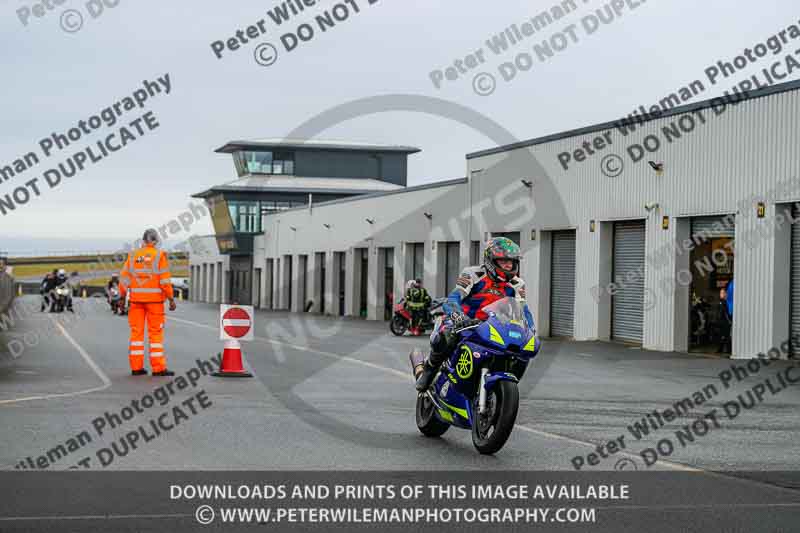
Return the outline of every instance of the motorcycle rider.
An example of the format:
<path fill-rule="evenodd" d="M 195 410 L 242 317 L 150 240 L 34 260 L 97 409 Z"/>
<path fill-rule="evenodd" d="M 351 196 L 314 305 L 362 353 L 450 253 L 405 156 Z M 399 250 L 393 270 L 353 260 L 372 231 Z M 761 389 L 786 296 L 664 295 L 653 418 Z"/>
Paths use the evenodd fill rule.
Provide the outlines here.
<path fill-rule="evenodd" d="M 65 285 L 69 289 L 67 297 L 66 306 L 67 310 L 74 313 L 72 298 L 72 290 L 65 269 L 62 268 L 57 271 L 55 283 L 55 287 L 59 287 Z"/>
<path fill-rule="evenodd" d="M 116 311 L 115 307 L 115 303 L 112 298 L 112 292 L 115 287 L 119 291 L 119 275 L 116 273 L 112 273 L 111 277 L 108 283 L 106 288 L 107 300 L 112 310 L 112 311 Z"/>
<path fill-rule="evenodd" d="M 56 286 L 55 281 L 56 283 L 57 268 L 52 271 L 47 273 L 40 286 L 40 293 L 42 297 L 41 310 L 39 311 L 44 312 L 46 308 L 50 306 L 50 300 L 49 296 L 51 292 Z"/>
<path fill-rule="evenodd" d="M 473 319 L 484 320 L 488 318 L 483 308 L 503 298 L 512 297 L 522 301 L 524 314 L 530 328 L 534 327 L 533 317 L 525 301 L 525 294 L 524 282 L 519 276 L 521 253 L 519 246 L 508 238 L 498 237 L 489 240 L 483 254 L 483 264 L 475 267 L 469 267 L 463 271 L 457 280 L 455 288 L 444 305 L 445 312 L 449 314 L 449 320 L 442 321 L 439 327 L 431 334 L 431 352 L 416 383 L 417 391 L 422 392 L 428 389 L 441 365 L 452 352 L 459 339 L 457 330 L 468 318 Z"/>
<path fill-rule="evenodd" d="M 418 335 L 421 322 L 429 311 L 432 300 L 426 289 L 422 285 L 421 279 L 417 279 L 408 281 L 405 299 L 405 304 L 411 315 L 411 321 L 410 330 L 412 334 Z"/>

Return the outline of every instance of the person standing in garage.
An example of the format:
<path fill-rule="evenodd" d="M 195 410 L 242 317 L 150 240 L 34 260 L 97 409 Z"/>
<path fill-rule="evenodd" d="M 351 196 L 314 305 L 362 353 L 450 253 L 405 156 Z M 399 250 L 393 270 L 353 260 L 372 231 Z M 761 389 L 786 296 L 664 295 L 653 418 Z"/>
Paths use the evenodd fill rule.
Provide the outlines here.
<path fill-rule="evenodd" d="M 719 298 L 717 328 L 719 339 L 719 345 L 717 353 L 731 353 L 731 336 L 732 324 L 733 302 L 733 281 L 730 281 L 725 288 L 720 289 Z"/>
<path fill-rule="evenodd" d="M 153 376 L 171 376 L 175 373 L 167 369 L 165 360 L 163 343 L 164 317 L 164 299 L 169 300 L 169 311 L 176 310 L 167 256 L 166 252 L 155 247 L 160 242 L 156 229 L 149 229 L 144 232 L 142 247 L 130 253 L 120 274 L 120 293 L 123 300 L 128 292 L 130 296 L 130 305 L 128 315 L 130 331 L 129 360 L 133 376 L 144 375 L 148 372 L 144 368 L 144 329 L 147 324 L 150 355 L 150 364 Z"/>

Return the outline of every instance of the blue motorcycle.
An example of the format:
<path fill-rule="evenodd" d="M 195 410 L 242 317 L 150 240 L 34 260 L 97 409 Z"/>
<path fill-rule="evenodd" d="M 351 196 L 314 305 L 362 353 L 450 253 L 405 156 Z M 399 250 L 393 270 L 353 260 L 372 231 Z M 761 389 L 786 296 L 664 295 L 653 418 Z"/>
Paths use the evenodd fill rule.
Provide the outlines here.
<path fill-rule="evenodd" d="M 439 437 L 452 426 L 471 430 L 474 447 L 482 454 L 494 454 L 504 446 L 514 426 L 519 406 L 518 384 L 531 360 L 538 352 L 541 343 L 536 337 L 533 324 L 527 324 L 522 305 L 515 298 L 506 297 L 482 309 L 488 316 L 486 321 L 470 320 L 455 330 L 459 337 L 457 347 L 444 364 L 428 390 L 418 395 L 416 407 L 416 423 L 420 432 L 429 437 Z M 418 374 L 425 357 L 421 351 L 415 350 L 410 355 L 413 371 Z"/>

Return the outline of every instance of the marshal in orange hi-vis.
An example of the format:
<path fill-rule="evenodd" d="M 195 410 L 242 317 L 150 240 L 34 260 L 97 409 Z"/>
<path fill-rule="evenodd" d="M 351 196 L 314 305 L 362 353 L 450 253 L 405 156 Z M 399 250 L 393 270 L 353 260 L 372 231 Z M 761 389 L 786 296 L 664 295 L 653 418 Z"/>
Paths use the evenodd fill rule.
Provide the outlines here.
<path fill-rule="evenodd" d="M 152 373 L 165 375 L 167 371 L 163 340 L 165 319 L 164 314 L 164 299 L 170 300 L 170 308 L 174 309 L 174 298 L 167 253 L 156 248 L 154 243 L 145 243 L 143 247 L 130 253 L 120 275 L 120 285 L 122 297 L 130 296 L 130 306 L 128 315 L 130 330 L 129 360 L 131 369 L 134 374 L 143 374 L 145 349 L 144 334 L 146 325 L 148 335 Z"/>

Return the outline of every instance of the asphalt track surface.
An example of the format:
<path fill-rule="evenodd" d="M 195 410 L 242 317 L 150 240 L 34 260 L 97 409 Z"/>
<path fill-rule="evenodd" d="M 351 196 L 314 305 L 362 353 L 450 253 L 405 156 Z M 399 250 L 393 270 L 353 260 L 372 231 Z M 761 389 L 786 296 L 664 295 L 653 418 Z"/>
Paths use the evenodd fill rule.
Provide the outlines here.
<path fill-rule="evenodd" d="M 718 374 L 741 362 L 694 355 L 650 352 L 618 344 L 545 341 L 543 351 L 523 381 L 517 426 L 504 449 L 494 456 L 482 456 L 473 449 L 469 433 L 452 428 L 440 440 L 421 437 L 414 424 L 415 395 L 407 356 L 412 347 L 426 348 L 426 338 L 392 337 L 385 323 L 273 312 L 257 312 L 255 341 L 244 343 L 245 365 L 257 376 L 251 379 L 223 379 L 202 375 L 195 386 L 178 391 L 162 406 L 158 405 L 98 438 L 91 422 L 107 412 L 116 413 L 172 380 L 168 378 L 130 377 L 127 359 L 128 321 L 89 301 L 78 301 L 76 318 L 32 313 L 0 337 L 0 391 L 0 467 L 11 470 L 28 457 L 35 459 L 86 430 L 94 440 L 48 466 L 48 470 L 67 469 L 85 457 L 92 457 L 92 470 L 225 471 L 476 471 L 574 471 L 573 458 L 588 455 L 600 444 L 625 436 L 627 448 L 581 471 L 638 470 L 695 473 L 764 492 L 766 501 L 778 501 L 777 495 L 796 494 L 796 477 L 786 472 L 799 471 L 800 397 L 797 386 L 786 388 L 730 421 L 724 414 L 722 405 L 790 364 L 774 362 L 649 436 L 637 442 L 626 427 L 655 409 L 663 410 L 711 383 L 720 384 Z M 180 376 L 221 351 L 217 306 L 180 302 L 178 311 L 168 314 L 165 343 L 169 366 Z M 186 417 L 171 430 L 102 466 L 95 455 L 132 429 L 203 390 L 212 405 Z M 651 466 L 647 467 L 638 452 L 667 436 L 677 443 L 675 432 L 715 407 L 721 424 Z M 0 521 L 0 531 L 24 530 L 31 522 Z M 794 504 L 767 510 L 772 516 L 799 515 Z M 11 340 L 27 343 L 22 354 L 12 358 L 7 349 Z M 73 525 L 100 528 L 95 522 L 77 519 Z"/>

